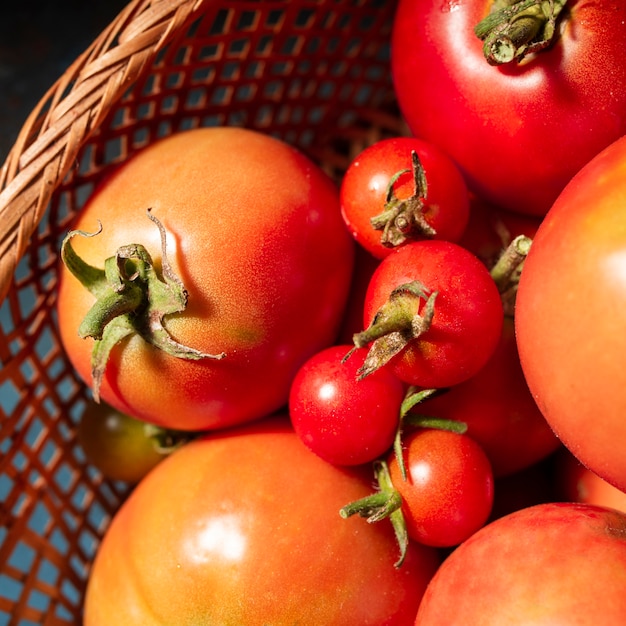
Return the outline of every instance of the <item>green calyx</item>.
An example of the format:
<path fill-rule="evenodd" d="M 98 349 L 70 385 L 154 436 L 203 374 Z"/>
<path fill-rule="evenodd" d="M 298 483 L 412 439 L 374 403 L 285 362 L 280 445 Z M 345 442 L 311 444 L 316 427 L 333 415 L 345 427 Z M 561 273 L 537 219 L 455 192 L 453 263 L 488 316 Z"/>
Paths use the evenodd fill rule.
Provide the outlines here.
<path fill-rule="evenodd" d="M 410 343 L 429 330 L 434 314 L 435 301 L 438 292 L 430 292 L 417 280 L 399 286 L 392 291 L 389 298 L 377 312 L 369 327 L 353 336 L 354 348 L 364 348 L 372 342 L 365 360 L 358 372 L 358 378 L 362 379 L 384 365 L 403 350 Z"/>
<path fill-rule="evenodd" d="M 378 491 L 370 495 L 346 505 L 340 509 L 340 516 L 345 519 L 355 515 L 365 518 L 368 523 L 375 523 L 388 518 L 391 522 L 400 551 L 400 555 L 394 566 L 399 569 L 405 560 L 409 545 L 409 537 L 407 532 L 406 521 L 401 509 L 402 499 L 398 491 L 394 488 L 386 461 L 377 459 L 374 463 L 374 470 Z"/>
<path fill-rule="evenodd" d="M 79 325 L 78 334 L 84 338 L 90 337 L 95 339 L 91 361 L 94 400 L 99 401 L 101 384 L 107 362 L 113 347 L 125 338 L 136 334 L 152 345 L 170 355 L 188 360 L 223 359 L 226 353 L 208 354 L 178 343 L 164 326 L 164 318 L 168 315 L 184 311 L 187 305 L 188 294 L 181 281 L 171 268 L 166 252 L 166 234 L 162 223 L 147 210 L 147 215 L 159 229 L 162 249 L 162 273 L 158 274 L 150 255 L 142 244 L 131 244 L 120 247 L 115 255 L 105 260 L 103 269 L 93 267 L 82 260 L 73 249 L 71 241 L 74 236 L 94 237 L 101 233 L 102 227 L 94 233 L 77 230 L 70 231 L 62 242 L 61 257 L 66 267 L 97 300 Z"/>
<path fill-rule="evenodd" d="M 382 213 L 370 219 L 373 229 L 382 231 L 381 238 L 381 245 L 390 248 L 396 247 L 416 238 L 431 238 L 436 235 L 436 231 L 426 220 L 424 214 L 425 202 L 428 190 L 427 181 L 424 170 L 416 151 L 411 151 L 412 168 L 400 170 L 391 179 L 388 185 L 385 205 Z M 412 173 L 415 191 L 409 198 L 399 199 L 395 193 L 394 186 L 398 179 L 406 173 Z"/>
<path fill-rule="evenodd" d="M 528 54 L 537 52 L 548 47 L 556 36 L 558 19 L 567 4 L 567 0 L 494 0 L 492 10 L 474 29 L 476 36 L 483 41 L 483 54 L 490 65 L 501 65 L 521 60 Z"/>

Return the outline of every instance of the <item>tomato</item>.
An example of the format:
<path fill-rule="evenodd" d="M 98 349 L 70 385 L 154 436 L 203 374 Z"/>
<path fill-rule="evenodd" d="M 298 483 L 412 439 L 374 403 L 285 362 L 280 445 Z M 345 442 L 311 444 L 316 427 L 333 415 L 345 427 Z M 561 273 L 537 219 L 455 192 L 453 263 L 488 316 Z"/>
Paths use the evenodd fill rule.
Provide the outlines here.
<path fill-rule="evenodd" d="M 539 227 L 521 273 L 516 308 L 516 330 L 521 364 L 531 392 L 547 421 L 564 444 L 583 464 L 620 489 L 626 490 L 626 459 L 623 443 L 626 439 L 626 369 L 623 364 L 626 351 L 626 284 L 625 277 L 626 243 L 626 137 L 613 144 L 586 166 L 567 186 Z"/>
<path fill-rule="evenodd" d="M 357 377 L 357 371 L 364 361 L 367 354 L 367 349 L 356 350 L 348 360 L 344 359 L 352 347 L 348 345 L 336 345 L 323 350 L 312 357 L 299 369 L 292 383 L 289 399 L 289 414 L 295 431 L 308 448 L 330 463 L 338 465 L 358 465 L 372 461 L 386 452 L 392 446 L 399 424 L 400 410 L 405 393 L 405 386 L 388 368 L 382 367 L 361 381 Z"/>
<path fill-rule="evenodd" d="M 466 184 L 456 164 L 436 146 L 415 138 L 407 137 L 395 137 L 381 140 L 369 146 L 352 161 L 346 171 L 340 186 L 341 211 L 347 226 L 358 243 L 376 257 L 382 259 L 396 247 L 408 241 L 427 238 L 457 241 L 462 235 L 469 216 L 469 196 Z"/>
<path fill-rule="evenodd" d="M 351 278 L 355 246 L 340 216 L 338 188 L 319 168 L 290 146 L 263 134 L 239 128 L 204 128 L 183 132 L 155 142 L 118 168 L 90 197 L 73 228 L 96 234 L 101 220 L 102 231 L 92 237 L 72 236 L 71 244 L 81 259 L 102 272 L 106 259 L 114 259 L 121 246 L 141 243 L 152 257 L 156 270 L 164 265 L 159 228 L 147 217 L 146 210 L 163 225 L 167 258 L 175 276 L 167 281 L 167 287 L 184 285 L 188 299 L 186 309 L 163 317 L 166 333 L 190 350 L 223 358 L 182 359 L 156 348 L 137 334 L 125 338 L 112 348 L 100 387 L 100 398 L 126 414 L 172 429 L 202 430 L 228 426 L 263 417 L 286 403 L 291 380 L 300 365 L 316 351 L 332 343 L 338 330 Z M 76 332 L 96 298 L 63 266 L 58 295 L 58 312 L 61 340 L 72 363 L 84 381 L 91 381 L 93 339 L 81 339 Z M 140 265 L 135 257 L 122 266 L 129 291 L 139 281 L 131 269 Z M 116 319 L 136 328 L 139 324 L 131 314 Z"/>
<path fill-rule="evenodd" d="M 462 422 L 467 425 L 467 434 L 479 442 L 489 458 L 496 476 L 504 476 L 528 467 L 546 457 L 560 446 L 560 442 L 546 421 L 530 393 L 520 365 L 515 337 L 513 320 L 507 316 L 504 323 L 501 339 L 492 357 L 480 371 L 468 380 L 423 401 L 416 408 L 418 413 Z"/>
<path fill-rule="evenodd" d="M 355 337 L 355 346 L 372 340 L 366 370 L 382 362 L 388 362 L 395 374 L 407 384 L 424 387 L 444 387 L 460 383 L 477 373 L 489 359 L 497 346 L 503 323 L 502 301 L 494 280 L 482 262 L 470 252 L 453 242 L 425 240 L 404 245 L 382 261 L 373 274 L 366 295 L 364 307 L 364 324 L 367 329 Z"/>
<path fill-rule="evenodd" d="M 399 105 L 414 135 L 441 148 L 459 165 L 471 189 L 498 207 L 543 216 L 573 175 L 595 155 L 626 132 L 626 67 L 623 43 L 626 39 L 626 5 L 622 2 L 589 2 L 570 0 L 558 18 L 556 37 L 551 46 L 513 62 L 497 65 L 488 64 L 483 53 L 483 43 L 473 30 L 490 12 L 494 0 L 399 0 L 392 35 L 391 61 L 393 78 Z"/>
<path fill-rule="evenodd" d="M 169 431 L 153 426 L 122 413 L 104 403 L 89 401 L 81 416 L 77 431 L 78 440 L 88 462 L 98 468 L 107 479 L 137 483 L 155 466 L 178 447 L 188 441 L 193 435 L 188 432 Z"/>
<path fill-rule="evenodd" d="M 469 436 L 441 429 L 420 428 L 406 435 L 403 441 L 406 476 L 404 480 L 396 455 L 392 454 L 389 461 L 390 479 L 402 498 L 402 510 L 410 537 L 423 544 L 440 547 L 450 547 L 461 543 L 484 525 L 491 512 L 494 495 L 494 479 L 490 462 L 479 444 Z"/>
<path fill-rule="evenodd" d="M 135 489 L 114 518 L 97 553 L 89 578 L 85 606 L 85 626 L 132 624 L 138 626 L 202 624 L 291 625 L 412 625 L 424 588 L 440 562 L 435 550 L 416 544 L 410 547 L 402 570 L 392 567 L 398 548 L 388 525 L 366 525 L 357 520 L 343 520 L 337 512 L 345 501 L 369 492 L 369 480 L 360 472 L 340 469 L 316 457 L 300 441 L 284 417 L 225 431 L 196 440 L 179 449 L 150 473 Z"/>
<path fill-rule="evenodd" d="M 626 492 L 620 490 L 601 478 L 594 472 L 587 468 L 574 457 L 568 450 L 564 449 L 555 457 L 555 482 L 556 498 L 568 501 L 597 505 L 612 508 L 626 512 Z"/>
<path fill-rule="evenodd" d="M 430 583 L 418 611 L 414 626 L 464 626 L 471 624 L 486 626 L 527 626 L 531 624 L 558 624 L 562 626 L 594 626 L 598 624 L 622 624 L 626 618 L 626 515 L 609 509 L 588 505 L 561 503 L 546 503 L 520 510 L 498 519 L 482 528 L 447 557 Z"/>

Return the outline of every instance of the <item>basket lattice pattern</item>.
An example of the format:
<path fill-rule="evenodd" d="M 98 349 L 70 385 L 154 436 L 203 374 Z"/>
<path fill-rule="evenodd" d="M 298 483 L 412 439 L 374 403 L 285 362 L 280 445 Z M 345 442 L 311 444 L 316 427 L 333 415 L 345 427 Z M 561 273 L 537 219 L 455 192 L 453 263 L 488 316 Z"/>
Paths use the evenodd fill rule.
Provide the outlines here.
<path fill-rule="evenodd" d="M 91 562 L 107 523 L 128 492 L 127 485 L 108 482 L 88 463 L 76 442 L 75 427 L 89 393 L 73 372 L 59 344 L 54 312 L 59 243 L 71 220 L 100 178 L 110 169 L 156 138 L 196 126 L 224 124 L 252 127 L 280 137 L 301 148 L 338 180 L 352 155 L 382 136 L 405 132 L 395 106 L 389 71 L 389 37 L 395 3 L 383 0 L 307 0 L 281 1 L 137 0 L 129 5 L 55 83 L 28 119 L 0 172 L 0 583 L 0 625 L 81 624 L 82 597 Z"/>

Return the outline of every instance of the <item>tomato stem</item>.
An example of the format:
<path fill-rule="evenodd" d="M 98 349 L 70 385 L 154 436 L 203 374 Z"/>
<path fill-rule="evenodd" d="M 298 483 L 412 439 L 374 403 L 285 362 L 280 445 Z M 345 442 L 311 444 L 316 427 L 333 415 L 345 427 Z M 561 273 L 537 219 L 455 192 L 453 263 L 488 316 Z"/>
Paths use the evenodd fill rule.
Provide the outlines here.
<path fill-rule="evenodd" d="M 428 190 L 426 175 L 417 153 L 414 149 L 411 153 L 412 168 L 401 170 L 392 176 L 388 185 L 386 201 L 382 213 L 371 218 L 370 222 L 375 230 L 381 230 L 381 244 L 386 247 L 391 248 L 399 246 L 410 240 L 421 238 L 431 238 L 436 235 L 436 231 L 425 218 L 424 211 Z M 394 185 L 401 176 L 412 172 L 415 192 L 408 198 L 400 199 L 396 196 Z"/>
<path fill-rule="evenodd" d="M 401 509 L 403 499 L 393 485 L 386 460 L 378 460 L 373 463 L 375 476 L 378 487 L 377 492 L 346 505 L 340 511 L 341 517 L 345 519 L 355 514 L 366 519 L 368 523 L 375 523 L 388 518 L 393 527 L 395 536 L 400 550 L 399 560 L 393 565 L 397 568 L 401 567 L 406 557 L 409 541 L 405 519 Z"/>
<path fill-rule="evenodd" d="M 530 250 L 532 243 L 532 239 L 524 235 L 519 235 L 512 240 L 502 253 L 490 271 L 491 275 L 497 286 L 503 302 L 505 314 L 511 316 L 513 315 L 518 285 L 524 262 Z"/>
<path fill-rule="evenodd" d="M 162 275 L 157 274 L 151 256 L 141 244 L 131 244 L 119 247 L 116 255 L 105 260 L 103 269 L 92 267 L 80 258 L 71 245 L 72 238 L 77 235 L 88 237 L 96 236 L 102 231 L 102 224 L 94 234 L 79 230 L 71 230 L 62 241 L 61 258 L 68 269 L 97 299 L 79 326 L 79 335 L 84 338 L 90 337 L 94 339 L 91 363 L 93 396 L 97 403 L 100 398 L 100 388 L 106 365 L 111 351 L 122 339 L 136 334 L 152 345 L 175 357 L 194 360 L 203 359 L 223 359 L 225 354 L 208 354 L 181 344 L 173 338 L 163 324 L 164 316 L 185 311 L 188 295 L 181 281 L 171 268 L 166 252 L 166 234 L 162 223 L 147 210 L 147 215 L 157 226 L 161 235 L 162 257 Z"/>
<path fill-rule="evenodd" d="M 490 13 L 476 25 L 474 31 L 477 37 L 483 41 L 483 54 L 490 65 L 501 65 L 521 60 L 527 55 L 547 48 L 554 40 L 557 30 L 557 20 L 567 4 L 567 0 L 495 0 Z"/>
<path fill-rule="evenodd" d="M 436 394 L 443 393 L 446 389 L 431 388 L 427 389 L 421 389 L 411 386 L 407 391 L 404 399 L 401 405 L 399 421 L 393 444 L 393 450 L 403 479 L 407 481 L 407 473 L 402 440 L 405 425 L 423 428 L 434 428 L 462 434 L 467 433 L 467 424 L 461 421 L 410 412 L 420 403 Z"/>
<path fill-rule="evenodd" d="M 377 312 L 369 327 L 353 336 L 353 341 L 355 348 L 365 347 L 372 343 L 364 362 L 357 372 L 358 380 L 362 379 L 387 363 L 396 355 L 411 341 L 418 338 L 430 328 L 434 314 L 434 309 L 437 292 L 430 293 L 418 280 L 398 286 L 392 292 L 389 298 Z"/>

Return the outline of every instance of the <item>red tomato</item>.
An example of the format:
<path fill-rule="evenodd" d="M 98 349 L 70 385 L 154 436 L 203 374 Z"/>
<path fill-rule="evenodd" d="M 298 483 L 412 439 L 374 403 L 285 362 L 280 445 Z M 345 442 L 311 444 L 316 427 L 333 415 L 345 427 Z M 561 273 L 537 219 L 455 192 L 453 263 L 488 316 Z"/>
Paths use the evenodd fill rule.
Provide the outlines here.
<path fill-rule="evenodd" d="M 544 458 L 557 449 L 560 443 L 537 406 L 529 390 L 520 365 L 515 338 L 513 319 L 506 317 L 503 328 L 502 337 L 492 357 L 480 371 L 468 380 L 450 388 L 445 392 L 422 401 L 416 408 L 417 412 L 431 416 L 463 422 L 467 425 L 467 434 L 479 442 L 489 458 L 496 476 L 503 476 L 526 468 Z"/>
<path fill-rule="evenodd" d="M 96 237 L 73 237 L 72 244 L 80 256 L 94 267 L 103 268 L 105 259 L 114 257 L 119 247 L 134 243 L 144 244 L 158 268 L 162 262 L 159 230 L 146 215 L 147 208 L 164 225 L 168 260 L 189 294 L 185 311 L 165 318 L 164 326 L 178 342 L 207 354 L 226 354 L 224 359 L 185 360 L 168 355 L 136 335 L 115 346 L 109 358 L 100 390 L 102 399 L 127 414 L 168 428 L 198 430 L 227 426 L 262 417 L 286 404 L 290 382 L 301 364 L 312 354 L 335 341 L 351 279 L 354 246 L 340 215 L 338 189 L 322 171 L 293 148 L 264 134 L 238 128 L 206 128 L 180 133 L 152 144 L 123 165 L 94 192 L 73 227 L 94 233 L 100 219 L 103 229 Z M 96 298 L 62 267 L 58 304 L 61 339 L 74 366 L 84 381 L 90 381 L 92 340 L 79 337 L 76 330 Z"/>
<path fill-rule="evenodd" d="M 527 508 L 498 519 L 482 528 L 447 557 L 430 583 L 418 611 L 414 626 L 465 626 L 469 624 L 485 626 L 527 626 L 531 624 L 557 624 L 561 626 L 595 626 L 599 624 L 623 624 L 626 619 L 626 515 L 605 508 L 579 504 L 549 503 Z"/>
<path fill-rule="evenodd" d="M 345 221 L 356 241 L 377 258 L 382 259 L 398 246 L 417 239 L 433 239 L 457 241 L 463 233 L 469 217 L 469 196 L 466 184 L 458 168 L 448 156 L 435 146 L 419 139 L 407 137 L 395 137 L 381 140 L 369 146 L 352 161 L 343 178 L 340 189 L 341 210 Z M 413 161 L 412 153 L 417 155 L 417 167 Z"/>
<path fill-rule="evenodd" d="M 445 547 L 455 546 L 465 540 L 484 525 L 491 512 L 494 496 L 494 479 L 490 462 L 479 444 L 470 437 L 441 429 L 420 429 L 403 437 L 404 457 L 407 476 L 404 480 L 396 455 L 391 454 L 389 461 L 389 471 L 392 483 L 402 498 L 402 510 L 407 526 L 408 535 L 416 541 L 430 546 Z"/>
<path fill-rule="evenodd" d="M 414 135 L 440 147 L 459 165 L 471 189 L 498 206 L 525 213 L 544 215 L 570 178 L 595 155 L 626 132 L 626 60 L 623 43 L 626 39 L 626 4 L 622 2 L 589 2 L 570 0 L 560 17 L 553 46 L 506 65 L 491 65 L 485 60 L 482 41 L 474 34 L 474 27 L 487 16 L 494 2 L 490 0 L 401 0 L 398 5 L 392 37 L 392 71 L 399 105 Z"/>
<path fill-rule="evenodd" d="M 516 328 L 520 359 L 529 387 L 545 418 L 562 441 L 583 464 L 622 490 L 626 490 L 626 456 L 623 443 L 626 439 L 626 376 L 624 364 L 626 346 L 626 138 L 618 141 L 587 165 L 571 182 L 561 195 L 540 226 L 522 270 L 516 305 Z"/>
<path fill-rule="evenodd" d="M 402 570 L 392 566 L 398 552 L 393 533 L 387 525 L 366 525 L 357 520 L 343 520 L 337 512 L 346 501 L 370 492 L 369 480 L 362 474 L 334 467 L 307 450 L 285 420 L 269 420 L 191 442 L 166 459 L 137 486 L 113 520 L 95 558 L 88 583 L 84 626 L 203 624 L 290 624 L 341 626 L 347 624 L 401 626 L 412 624 L 423 592 L 439 563 L 435 551 L 425 546 L 411 545 Z"/>
<path fill-rule="evenodd" d="M 384 332 L 382 338 L 374 341 L 370 350 L 374 361 L 387 350 L 389 341 L 394 348 L 402 347 L 389 362 L 395 374 L 407 384 L 425 387 L 444 387 L 456 384 L 468 379 L 484 366 L 493 353 L 499 340 L 503 322 L 502 302 L 496 285 L 483 263 L 467 250 L 452 242 L 430 240 L 410 243 L 398 249 L 391 255 L 383 259 L 373 275 L 368 288 L 364 308 L 364 324 L 368 330 L 355 342 L 375 337 L 374 331 Z M 404 287 L 417 284 L 424 293 L 418 296 Z M 432 319 L 429 320 L 428 303 L 432 303 Z M 402 344 L 395 344 L 398 337 L 402 338 Z M 424 327 L 424 332 L 414 333 Z M 388 309 L 382 314 L 384 305 Z"/>
<path fill-rule="evenodd" d="M 568 450 L 565 449 L 555 457 L 555 476 L 556 498 L 568 501 L 597 505 L 611 508 L 626 512 L 626 492 L 616 488 L 579 462 Z"/>
<path fill-rule="evenodd" d="M 295 431 L 308 448 L 325 460 L 336 465 L 358 465 L 372 461 L 387 451 L 392 445 L 399 425 L 400 411 L 405 392 L 405 385 L 387 368 L 383 367 L 361 380 L 357 379 L 357 371 L 363 363 L 367 353 L 366 349 L 355 350 L 349 359 L 344 360 L 351 347 L 347 345 L 336 345 L 321 351 L 312 357 L 300 368 L 292 383 L 289 399 L 289 413 Z"/>

